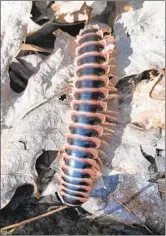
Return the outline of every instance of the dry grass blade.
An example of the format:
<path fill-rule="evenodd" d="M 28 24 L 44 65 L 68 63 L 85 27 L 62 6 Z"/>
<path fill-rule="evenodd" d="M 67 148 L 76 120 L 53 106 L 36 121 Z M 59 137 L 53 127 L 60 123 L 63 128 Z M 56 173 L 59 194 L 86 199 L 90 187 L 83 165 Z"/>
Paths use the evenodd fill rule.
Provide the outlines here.
<path fill-rule="evenodd" d="M 0 228 L 0 232 L 2 233 L 3 231 L 15 228 L 26 224 L 42 218 L 46 217 L 55 213 L 63 210 L 67 208 L 69 206 L 63 206 L 65 207 L 61 207 L 57 209 L 55 209 L 45 213 L 31 218 L 17 223 L 7 226 Z"/>
<path fill-rule="evenodd" d="M 153 235 L 153 232 L 142 222 L 141 221 L 139 217 L 132 211 L 125 205 L 127 204 L 124 204 L 120 201 L 116 199 L 113 197 L 114 200 L 118 202 L 121 206 L 123 206 L 126 210 L 127 211 L 131 213 L 137 218 L 138 218 L 141 223 L 148 232 Z"/>

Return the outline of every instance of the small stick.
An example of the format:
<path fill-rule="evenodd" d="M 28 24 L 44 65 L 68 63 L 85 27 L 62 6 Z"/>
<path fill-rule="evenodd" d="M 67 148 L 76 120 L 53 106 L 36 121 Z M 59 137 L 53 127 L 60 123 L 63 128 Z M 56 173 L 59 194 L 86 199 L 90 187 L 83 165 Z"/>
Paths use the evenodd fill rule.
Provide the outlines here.
<path fill-rule="evenodd" d="M 34 221 L 48 216 L 60 211 L 65 209 L 69 206 L 63 206 L 65 207 L 61 207 L 57 209 L 52 210 L 43 214 L 36 216 L 26 220 L 13 224 L 11 224 L 11 225 L 0 228 L 1 234 L 2 232 L 2 231 L 11 229 L 17 227 L 21 226 Z"/>
<path fill-rule="evenodd" d="M 127 205 L 121 202 L 122 201 L 115 199 L 113 196 L 113 199 L 119 203 L 119 204 L 123 206 L 125 210 L 131 213 L 142 223 L 143 223 L 144 228 L 146 228 L 147 231 L 151 234 L 153 234 L 153 232 L 148 228 L 146 224 L 144 224 L 137 215 L 126 206 Z"/>

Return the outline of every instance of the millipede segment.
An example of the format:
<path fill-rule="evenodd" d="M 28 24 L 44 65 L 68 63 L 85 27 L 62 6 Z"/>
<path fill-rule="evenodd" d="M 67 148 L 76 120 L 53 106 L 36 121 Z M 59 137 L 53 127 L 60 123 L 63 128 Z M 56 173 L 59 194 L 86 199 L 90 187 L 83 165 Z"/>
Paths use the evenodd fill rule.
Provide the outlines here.
<path fill-rule="evenodd" d="M 70 134 L 66 134 L 67 144 L 65 144 L 63 157 L 61 163 L 61 183 L 59 195 L 63 202 L 68 205 L 73 206 L 80 205 L 88 200 L 89 194 L 92 190 L 97 178 L 101 175 L 102 169 L 102 163 L 99 157 L 100 149 L 99 150 L 102 140 L 102 136 L 105 130 L 104 125 L 108 123 L 106 120 L 109 116 L 107 113 L 107 101 L 115 89 L 109 82 L 109 74 L 112 74 L 110 65 L 109 64 L 111 52 L 106 52 L 107 42 L 111 42 L 113 36 L 108 36 L 106 41 L 104 34 L 105 31 L 99 30 L 98 26 L 88 26 L 87 28 L 81 31 L 77 39 L 78 47 L 76 48 L 75 75 L 76 79 L 74 82 L 73 99 L 71 103 L 72 110 L 70 113 L 70 122 L 69 126 Z"/>

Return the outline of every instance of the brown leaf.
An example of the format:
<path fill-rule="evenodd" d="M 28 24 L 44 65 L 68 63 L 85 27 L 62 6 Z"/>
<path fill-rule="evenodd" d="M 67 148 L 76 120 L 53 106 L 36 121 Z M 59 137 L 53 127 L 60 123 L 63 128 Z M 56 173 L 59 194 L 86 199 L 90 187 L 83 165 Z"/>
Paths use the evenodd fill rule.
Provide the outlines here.
<path fill-rule="evenodd" d="M 43 48 L 35 45 L 29 44 L 22 44 L 20 50 L 21 52 L 21 50 L 25 51 L 29 51 L 40 52 L 51 53 L 52 51 L 53 50 Z"/>
<path fill-rule="evenodd" d="M 75 1 L 77 2 L 69 1 L 56 1 L 51 7 L 54 12 L 55 10 L 55 16 L 58 21 L 62 23 L 67 22 L 67 23 L 71 23 L 81 21 L 87 21 L 90 19 L 92 8 L 87 5 L 86 2 L 82 1 Z"/>

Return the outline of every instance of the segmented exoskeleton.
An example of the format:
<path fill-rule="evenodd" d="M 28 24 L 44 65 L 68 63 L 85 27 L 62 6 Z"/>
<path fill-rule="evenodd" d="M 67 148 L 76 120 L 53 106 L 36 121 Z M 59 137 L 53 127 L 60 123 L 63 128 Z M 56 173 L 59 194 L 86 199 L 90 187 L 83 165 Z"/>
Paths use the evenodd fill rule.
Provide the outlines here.
<path fill-rule="evenodd" d="M 116 90 L 109 80 L 110 77 L 114 77 L 114 75 L 111 68 L 115 67 L 115 57 L 112 58 L 114 50 L 114 39 L 108 30 L 99 30 L 98 26 L 89 26 L 82 30 L 77 38 L 78 47 L 76 48 L 75 75 L 76 78 L 74 82 L 73 97 L 71 104 L 72 109 L 70 113 L 71 121 L 69 128 L 71 133 L 67 135 L 67 143 L 64 147 L 65 151 L 61 161 L 61 184 L 59 194 L 60 197 L 65 204 L 72 206 L 80 205 L 88 200 L 89 194 L 91 192 L 96 181 L 101 176 L 102 170 L 102 162 L 99 156 L 103 152 L 99 148 L 104 141 L 102 136 L 107 135 L 109 129 L 106 127 L 111 124 L 107 121 L 113 119 L 114 119 L 112 111 L 108 111 L 107 106 L 107 100 L 116 97 Z M 106 37 L 104 33 L 107 33 Z"/>

